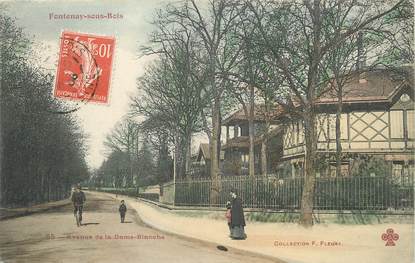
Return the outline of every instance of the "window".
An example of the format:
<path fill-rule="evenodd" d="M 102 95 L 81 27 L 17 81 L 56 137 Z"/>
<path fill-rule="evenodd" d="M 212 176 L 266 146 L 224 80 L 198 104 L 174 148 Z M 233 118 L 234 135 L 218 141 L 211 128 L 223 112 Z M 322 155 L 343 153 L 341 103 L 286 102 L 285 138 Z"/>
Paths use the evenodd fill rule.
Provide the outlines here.
<path fill-rule="evenodd" d="M 316 129 L 318 141 L 321 142 L 325 142 L 329 139 L 328 137 L 329 119 L 329 115 L 327 114 L 321 114 L 317 116 L 316 121 L 317 125 Z"/>
<path fill-rule="evenodd" d="M 249 129 L 248 125 L 242 125 L 238 126 L 240 127 L 240 136 L 249 136 Z"/>
<path fill-rule="evenodd" d="M 241 154 L 241 159 L 242 163 L 247 164 L 249 159 L 249 158 L 248 154 Z"/>
<path fill-rule="evenodd" d="M 299 144 L 299 122 L 296 122 L 294 125 L 294 130 L 293 128 L 295 136 L 294 139 L 294 144 L 297 145 Z"/>
<path fill-rule="evenodd" d="M 403 128 L 403 112 L 401 111 L 391 111 L 390 114 L 390 122 L 391 134 L 391 138 L 396 138 L 400 139 L 404 137 Z"/>
<path fill-rule="evenodd" d="M 413 110 L 408 110 L 407 113 L 407 122 L 408 138 L 411 139 L 415 139 L 415 111 Z"/>
<path fill-rule="evenodd" d="M 299 143 L 302 144 L 304 143 L 304 134 L 305 130 L 304 132 L 303 122 L 301 121 L 299 121 L 299 132 L 298 130 L 299 135 L 298 133 L 299 139 Z"/>
<path fill-rule="evenodd" d="M 336 115 L 334 114 L 330 114 L 328 122 L 329 128 L 329 139 L 334 140 L 336 139 Z"/>
<path fill-rule="evenodd" d="M 403 167 L 403 163 L 395 162 L 394 161 L 392 168 L 392 179 L 393 183 L 397 184 L 401 184 L 402 175 Z"/>
<path fill-rule="evenodd" d="M 340 115 L 340 127 L 341 139 L 346 140 L 348 139 L 348 133 L 347 118 L 347 114 L 344 113 Z M 329 136 L 331 140 L 335 140 L 336 138 L 336 114 L 330 114 L 329 121 L 328 126 L 329 124 Z"/>
<path fill-rule="evenodd" d="M 289 123 L 286 129 L 285 136 L 284 134 L 285 140 L 285 147 L 289 148 L 290 147 L 296 146 L 298 143 L 298 130 L 297 123 L 291 122 L 293 123 Z"/>
<path fill-rule="evenodd" d="M 408 169 L 408 176 L 409 184 L 413 186 L 415 178 L 415 163 L 413 162 L 409 164 Z"/>
<path fill-rule="evenodd" d="M 261 159 L 260 153 L 255 153 L 254 158 L 254 162 L 255 164 L 259 164 L 260 157 Z"/>
<path fill-rule="evenodd" d="M 341 134 L 341 139 L 343 139 L 347 140 L 348 138 L 348 129 L 347 118 L 347 114 L 341 114 L 340 122 Z"/>

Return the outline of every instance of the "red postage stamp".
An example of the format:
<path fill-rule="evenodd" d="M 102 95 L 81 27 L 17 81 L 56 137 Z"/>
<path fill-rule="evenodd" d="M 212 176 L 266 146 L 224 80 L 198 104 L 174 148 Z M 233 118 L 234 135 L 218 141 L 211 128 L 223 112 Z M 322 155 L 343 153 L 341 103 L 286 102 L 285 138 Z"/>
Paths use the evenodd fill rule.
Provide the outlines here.
<path fill-rule="evenodd" d="M 115 37 L 110 37 L 64 31 L 61 36 L 59 58 L 54 93 L 54 97 L 73 100 L 88 101 L 103 103 L 108 103 L 110 83 L 115 44 Z"/>

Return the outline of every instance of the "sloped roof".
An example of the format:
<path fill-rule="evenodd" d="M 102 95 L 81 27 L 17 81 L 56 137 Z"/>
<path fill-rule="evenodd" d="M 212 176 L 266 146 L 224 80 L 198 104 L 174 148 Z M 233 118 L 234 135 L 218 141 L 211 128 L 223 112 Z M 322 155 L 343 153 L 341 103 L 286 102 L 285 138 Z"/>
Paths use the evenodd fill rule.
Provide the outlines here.
<path fill-rule="evenodd" d="M 413 84 L 414 70 L 412 66 L 405 66 L 397 70 L 393 70 L 385 68 L 381 69 L 374 69 L 364 72 L 357 72 L 347 77 L 350 78 L 344 86 L 342 100 L 346 104 L 352 103 L 356 104 L 360 103 L 361 104 L 369 102 L 391 102 L 394 97 L 401 92 L 403 88 L 410 88 L 412 91 L 410 96 L 414 96 L 413 92 L 414 88 Z M 316 102 L 319 105 L 336 104 L 338 100 L 335 89 L 330 85 L 327 89 Z M 232 125 L 247 121 L 248 119 L 242 107 L 226 118 L 222 123 L 225 125 Z M 282 117 L 287 113 L 281 105 L 275 104 L 270 114 L 271 120 L 276 121 L 278 117 Z M 255 106 L 254 117 L 255 121 L 265 121 L 265 104 L 260 104 Z M 297 98 L 293 97 L 292 101 L 296 108 L 300 106 Z M 408 75 L 409 81 L 398 74 L 397 71 L 401 73 L 403 72 Z"/>
<path fill-rule="evenodd" d="M 211 158 L 210 152 L 209 145 L 208 143 L 201 143 L 199 147 L 198 155 L 197 160 L 200 161 L 201 157 L 202 154 L 205 160 L 210 160 Z M 224 153 L 225 152 L 221 151 L 220 158 L 222 161 L 224 158 Z"/>
<path fill-rule="evenodd" d="M 344 103 L 359 103 L 368 102 L 387 101 L 392 99 L 407 82 L 401 78 L 398 77 L 393 71 L 386 69 L 377 69 L 371 71 L 352 75 L 343 88 L 343 94 L 342 99 Z M 318 104 L 326 104 L 335 103 L 338 101 L 335 89 L 330 87 L 317 101 Z"/>
<path fill-rule="evenodd" d="M 242 121 L 246 121 L 248 120 L 247 116 L 246 116 L 243 108 L 241 108 L 233 113 L 221 122 L 225 125 L 232 125 L 238 123 Z M 254 120 L 257 121 L 263 121 L 263 123 L 266 119 L 266 115 L 267 113 L 264 104 L 256 104 L 254 110 Z M 274 105 L 271 111 L 268 113 L 271 120 L 280 115 L 284 112 L 282 107 L 278 105 Z M 248 104 L 247 108 L 248 112 L 250 111 L 250 107 Z"/>
<path fill-rule="evenodd" d="M 210 153 L 209 144 L 207 143 L 202 143 L 200 144 L 199 153 L 201 152 L 203 155 L 205 159 L 210 159 Z"/>

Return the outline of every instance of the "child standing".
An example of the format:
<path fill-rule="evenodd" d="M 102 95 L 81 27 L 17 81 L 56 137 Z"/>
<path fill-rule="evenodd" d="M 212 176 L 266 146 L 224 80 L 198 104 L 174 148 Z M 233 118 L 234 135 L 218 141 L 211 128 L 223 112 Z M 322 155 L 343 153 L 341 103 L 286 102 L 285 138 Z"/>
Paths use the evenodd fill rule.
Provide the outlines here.
<path fill-rule="evenodd" d="M 127 210 L 126 206 L 123 199 L 122 201 L 121 199 L 121 204 L 119 208 L 119 211 L 121 219 L 121 223 L 124 223 L 125 215 Z"/>
<path fill-rule="evenodd" d="M 227 208 L 225 216 L 227 218 L 228 228 L 229 226 L 230 236 L 231 234 L 231 229 L 232 231 L 231 224 L 231 203 L 228 201 L 226 205 L 226 210 Z"/>

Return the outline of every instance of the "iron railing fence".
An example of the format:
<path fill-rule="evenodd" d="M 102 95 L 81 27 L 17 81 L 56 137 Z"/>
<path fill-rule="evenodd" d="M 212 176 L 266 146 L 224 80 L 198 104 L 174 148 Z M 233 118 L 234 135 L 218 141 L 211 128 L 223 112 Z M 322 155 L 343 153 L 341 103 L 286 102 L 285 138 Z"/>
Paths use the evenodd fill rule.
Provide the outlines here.
<path fill-rule="evenodd" d="M 138 197 L 157 202 L 159 202 L 159 194 L 157 193 L 139 193 L 136 188 L 112 188 L 109 187 L 105 188 L 95 188 L 90 190 L 94 190 L 115 194 L 124 195 L 132 197 Z"/>
<path fill-rule="evenodd" d="M 174 188 L 171 181 L 165 185 L 163 195 L 169 195 L 173 197 L 175 206 L 203 206 L 224 207 L 230 196 L 230 190 L 235 189 L 247 208 L 253 208 L 279 210 L 294 210 L 300 208 L 304 182 L 304 178 L 287 178 L 281 179 L 274 176 L 260 176 L 252 178 L 245 176 L 237 176 L 233 177 L 224 177 L 220 179 L 219 197 L 215 200 L 211 200 L 212 179 L 208 178 L 201 178 L 189 180 L 177 180 Z M 318 210 L 398 210 L 414 208 L 414 183 L 403 185 L 394 183 L 389 177 L 378 177 L 357 176 L 351 177 L 316 178 L 314 202 L 314 208 Z M 174 189 L 176 193 L 168 193 Z"/>

